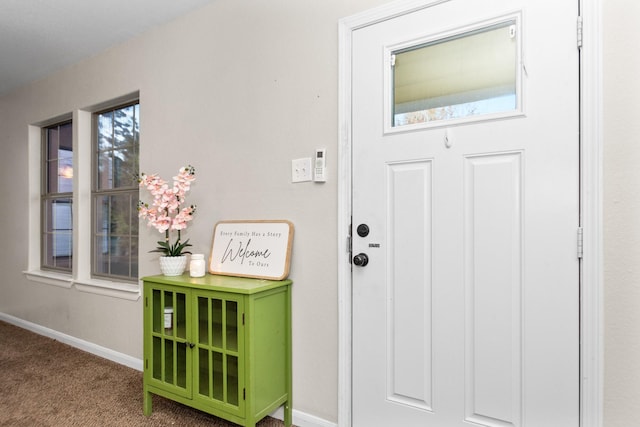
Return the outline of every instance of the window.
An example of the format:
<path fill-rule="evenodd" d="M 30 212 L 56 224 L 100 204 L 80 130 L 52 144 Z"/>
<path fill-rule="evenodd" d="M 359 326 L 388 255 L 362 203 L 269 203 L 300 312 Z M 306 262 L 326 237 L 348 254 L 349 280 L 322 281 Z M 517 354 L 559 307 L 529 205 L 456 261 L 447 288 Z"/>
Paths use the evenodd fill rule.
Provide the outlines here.
<path fill-rule="evenodd" d="M 462 119 L 472 117 L 510 114 L 518 108 L 517 74 L 518 52 L 517 44 L 518 22 L 514 19 L 459 34 L 433 40 L 396 50 L 391 52 L 391 63 L 393 68 L 392 85 L 392 108 L 391 127 L 401 127 L 422 124 L 435 121 Z"/>
<path fill-rule="evenodd" d="M 122 280 L 137 280 L 138 272 L 138 225 L 137 204 L 139 197 L 138 185 L 139 165 L 139 103 L 134 103 L 94 114 L 94 144 L 92 204 L 93 229 L 92 236 L 92 275 Z"/>
<path fill-rule="evenodd" d="M 129 300 L 137 300 L 140 296 L 138 261 L 138 219 L 137 215 L 139 154 L 139 91 L 97 105 L 65 112 L 56 117 L 28 125 L 29 159 L 28 260 L 27 269 L 23 272 L 30 281 Z"/>
<path fill-rule="evenodd" d="M 72 215 L 73 185 L 73 163 L 72 122 L 66 122 L 44 128 L 42 138 L 42 151 L 43 155 L 41 197 L 41 265 L 43 269 L 59 270 L 63 272 L 70 272 L 72 268 L 73 250 L 73 219 Z"/>

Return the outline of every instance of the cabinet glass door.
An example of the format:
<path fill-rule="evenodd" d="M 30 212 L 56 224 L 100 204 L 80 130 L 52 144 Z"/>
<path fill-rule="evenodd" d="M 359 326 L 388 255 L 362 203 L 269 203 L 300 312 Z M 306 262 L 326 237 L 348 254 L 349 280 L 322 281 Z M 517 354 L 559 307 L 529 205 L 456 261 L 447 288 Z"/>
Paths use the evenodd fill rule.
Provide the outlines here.
<path fill-rule="evenodd" d="M 151 339 L 151 378 L 167 385 L 173 386 L 181 390 L 183 394 L 187 396 L 190 376 L 188 372 L 190 365 L 187 355 L 187 314 L 189 310 L 187 297 L 185 293 L 164 289 L 152 289 L 150 301 L 152 328 Z"/>
<path fill-rule="evenodd" d="M 196 300 L 196 320 L 197 354 L 195 364 L 197 372 L 196 379 L 196 395 L 198 399 L 204 400 L 211 404 L 224 407 L 226 411 L 241 415 L 244 407 L 243 390 L 242 386 L 244 382 L 241 356 L 243 352 L 242 311 L 242 301 L 229 295 L 222 297 L 214 297 L 206 295 L 197 295 Z"/>

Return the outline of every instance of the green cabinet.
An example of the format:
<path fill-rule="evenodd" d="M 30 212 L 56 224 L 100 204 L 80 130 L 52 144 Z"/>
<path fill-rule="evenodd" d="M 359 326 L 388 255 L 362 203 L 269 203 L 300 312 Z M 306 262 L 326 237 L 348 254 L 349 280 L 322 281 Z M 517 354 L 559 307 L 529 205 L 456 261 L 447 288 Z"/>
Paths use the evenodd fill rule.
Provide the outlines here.
<path fill-rule="evenodd" d="M 150 415 L 152 410 L 152 394 L 160 395 L 244 426 L 254 426 L 257 422 L 284 404 L 285 426 L 291 426 L 291 280 L 275 281 L 210 275 L 200 278 L 194 278 L 184 275 L 176 277 L 156 276 L 144 278 L 144 415 Z"/>

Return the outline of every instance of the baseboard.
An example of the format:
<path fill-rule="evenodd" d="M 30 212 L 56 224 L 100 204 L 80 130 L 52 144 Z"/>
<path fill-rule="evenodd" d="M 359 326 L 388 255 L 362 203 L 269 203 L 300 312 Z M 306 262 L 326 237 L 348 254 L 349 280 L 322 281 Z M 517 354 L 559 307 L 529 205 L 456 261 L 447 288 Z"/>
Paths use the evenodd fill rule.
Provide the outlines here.
<path fill-rule="evenodd" d="M 60 332 L 16 317 L 5 313 L 0 312 L 0 320 L 35 333 L 51 338 L 63 343 L 87 352 L 112 361 L 139 371 L 143 371 L 143 361 L 130 356 Z M 294 409 L 292 412 L 293 424 L 299 427 L 337 427 L 337 424 L 323 419 Z M 284 412 L 282 408 L 278 408 L 271 416 L 280 420 L 284 420 Z"/>
<path fill-rule="evenodd" d="M 294 409 L 292 412 L 293 424 L 298 427 L 337 427 L 337 424 L 323 419 Z M 283 408 L 279 408 L 273 413 L 269 415 L 272 417 L 280 420 L 284 420 L 284 413 Z"/>
<path fill-rule="evenodd" d="M 112 361 L 139 371 L 143 371 L 143 364 L 142 360 L 113 350 L 60 332 L 4 313 L 0 312 L 0 319 L 6 322 L 30 331 L 56 340 L 63 343 L 87 352 Z"/>

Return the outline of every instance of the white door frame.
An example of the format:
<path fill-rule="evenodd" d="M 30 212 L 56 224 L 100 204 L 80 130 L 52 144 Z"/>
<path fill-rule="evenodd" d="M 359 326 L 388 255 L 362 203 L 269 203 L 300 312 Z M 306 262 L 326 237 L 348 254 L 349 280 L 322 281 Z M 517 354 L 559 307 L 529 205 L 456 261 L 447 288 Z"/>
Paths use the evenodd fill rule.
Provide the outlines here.
<path fill-rule="evenodd" d="M 580 395 L 581 427 L 602 427 L 603 322 L 602 189 L 602 41 L 601 11 L 602 0 L 579 0 L 582 20 L 581 78 L 581 224 L 583 231 L 583 256 L 581 265 L 580 336 L 580 371 L 581 385 Z M 352 283 L 347 241 L 351 219 L 351 194 L 352 188 L 351 173 L 352 140 L 351 105 L 351 44 L 353 31 L 366 26 L 439 3 L 448 0 L 401 0 L 340 20 L 339 25 L 339 122 L 338 193 L 338 274 L 339 345 L 338 364 L 338 426 L 350 427 L 352 418 Z"/>

